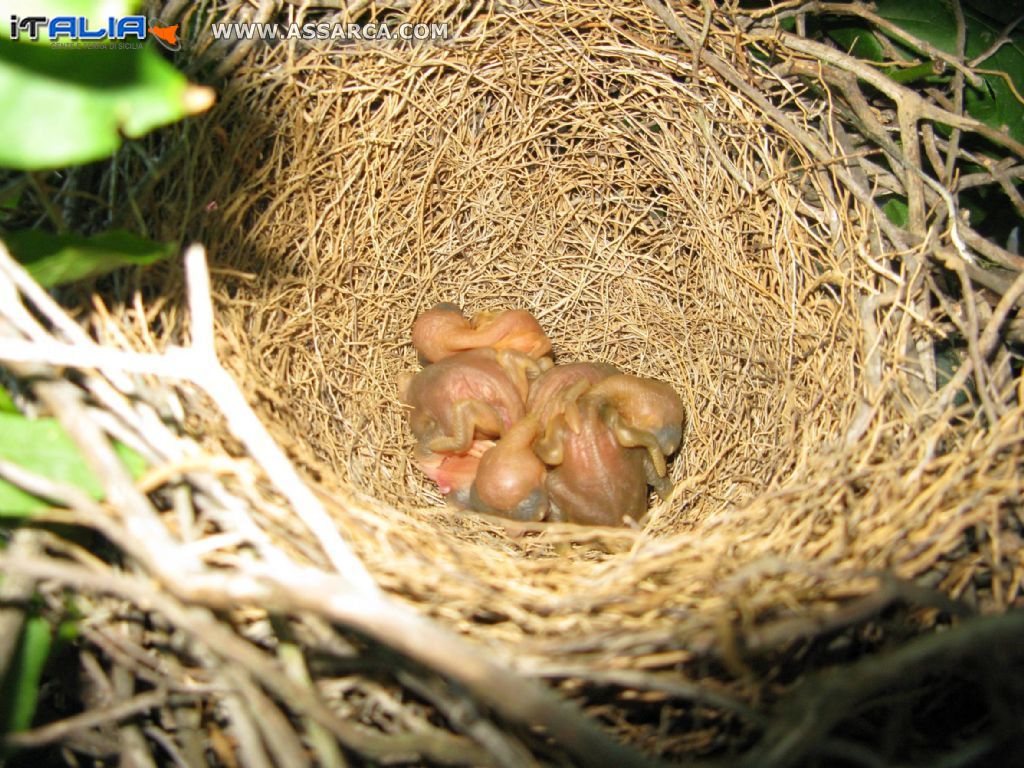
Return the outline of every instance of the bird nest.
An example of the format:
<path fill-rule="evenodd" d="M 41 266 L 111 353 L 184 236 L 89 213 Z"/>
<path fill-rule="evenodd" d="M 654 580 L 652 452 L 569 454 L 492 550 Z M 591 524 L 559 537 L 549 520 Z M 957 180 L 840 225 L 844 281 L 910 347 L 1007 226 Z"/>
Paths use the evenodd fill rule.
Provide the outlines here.
<path fill-rule="evenodd" d="M 1022 458 L 1020 389 L 1001 330 L 1024 289 L 1019 279 L 977 312 L 968 277 L 940 304 L 937 274 L 967 276 L 959 230 L 923 219 L 898 229 L 874 206 L 870 140 L 852 139 L 818 56 L 751 17 L 623 2 L 417 12 L 414 21 L 449 23 L 451 40 L 442 44 L 256 47 L 226 79 L 212 113 L 142 144 L 160 164 L 123 154 L 121 173 L 140 175 L 132 200 L 155 237 L 204 243 L 210 283 L 202 253 L 115 284 L 80 305 L 92 341 L 16 274 L 27 303 L 50 320 L 37 362 L 70 365 L 56 342 L 79 349 L 87 373 L 56 377 L 35 394 L 61 417 L 138 446 L 153 467 L 135 486 L 110 479 L 104 505 L 67 502 L 70 519 L 103 532 L 114 548 L 97 559 L 50 534 L 4 556 L 37 584 L 71 584 L 93 608 L 84 640 L 117 680 L 123 713 L 89 732 L 100 746 L 115 726 L 189 756 L 240 754 L 243 764 L 338 760 L 335 743 L 368 760 L 462 764 L 591 761 L 619 750 L 620 765 L 730 750 L 779 764 L 839 749 L 850 760 L 866 727 L 901 706 L 911 713 L 928 690 L 958 690 L 957 659 L 986 655 L 1021 623 L 1005 610 L 1020 598 L 1024 561 L 1019 499 Z M 552 339 L 556 361 L 593 360 L 671 383 L 687 405 L 687 429 L 665 501 L 654 497 L 645 525 L 617 528 L 514 522 L 453 510 L 412 462 L 413 440 L 396 393 L 399 374 L 419 367 L 409 339 L 414 317 L 441 300 L 475 311 L 528 308 Z M 958 372 L 944 376 L 936 355 L 953 318 L 969 330 Z M 898 164 L 890 175 L 930 204 L 940 195 Z M 875 697 L 907 680 L 918 686 L 899 703 L 878 704 Z M 953 651 L 932 628 L 960 628 Z M 965 618 L 979 609 L 1006 621 Z M 913 723 L 929 739 L 943 728 Z"/>

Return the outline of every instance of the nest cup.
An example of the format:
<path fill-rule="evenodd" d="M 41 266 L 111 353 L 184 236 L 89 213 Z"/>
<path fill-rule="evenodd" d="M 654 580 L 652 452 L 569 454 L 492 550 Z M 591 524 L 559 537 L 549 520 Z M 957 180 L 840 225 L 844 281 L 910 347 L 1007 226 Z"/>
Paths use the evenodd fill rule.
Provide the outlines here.
<path fill-rule="evenodd" d="M 858 238 L 846 219 L 825 245 L 817 222 L 800 212 L 802 196 L 826 178 L 807 172 L 804 151 L 757 116 L 709 71 L 696 72 L 661 23 L 638 12 L 628 25 L 580 7 L 567 23 L 552 8 L 481 20 L 446 44 L 329 55 L 314 50 L 293 58 L 276 51 L 239 73 L 199 136 L 192 173 L 206 210 L 193 219 L 219 276 L 219 320 L 224 330 L 222 354 L 249 388 L 278 437 L 326 491 L 358 496 L 377 512 L 390 544 L 383 553 L 367 540 L 361 554 L 392 579 L 414 586 L 424 575 L 445 610 L 472 616 L 483 593 L 518 602 L 590 594 L 597 569 L 608 598 L 634 595 L 648 544 L 672 537 L 674 577 L 690 592 L 709 581 L 739 532 L 751 536 L 750 501 L 800 475 L 799 466 L 838 448 L 857 399 L 857 315 L 832 292 L 807 293 L 819 274 L 839 267 L 835 244 Z M 419 368 L 409 337 L 413 318 L 439 301 L 456 302 L 468 312 L 522 306 L 533 312 L 552 339 L 556 361 L 607 361 L 630 373 L 666 380 L 683 396 L 689 415 L 684 444 L 670 471 L 677 488 L 667 503 L 653 499 L 651 521 L 642 532 L 603 532 L 553 525 L 540 537 L 508 538 L 492 522 L 451 509 L 411 461 L 412 441 L 395 387 L 400 372 Z M 618 541 L 614 556 L 598 556 L 591 546 L 550 549 L 547 542 L 577 539 Z M 447 567 L 466 572 L 456 585 L 436 576 Z M 741 179 L 761 177 L 770 181 L 745 190 Z M 537 555 L 547 552 L 552 560 L 538 572 Z M 470 584 L 480 598 L 461 596 Z"/>
<path fill-rule="evenodd" d="M 646 7 L 623 3 L 577 3 L 480 15 L 417 16 L 416 22 L 448 22 L 452 41 L 392 47 L 367 45 L 348 52 L 285 45 L 264 49 L 232 75 L 211 115 L 183 129 L 189 143 L 187 173 L 155 186 L 151 203 L 166 236 L 184 232 L 208 246 L 214 279 L 220 352 L 265 421 L 328 505 L 340 530 L 384 588 L 538 674 L 567 678 L 613 667 L 675 668 L 752 691 L 736 648 L 771 644 L 761 629 L 780 617 L 814 616 L 877 585 L 865 575 L 887 568 L 902 576 L 949 579 L 966 522 L 951 513 L 956 489 L 935 484 L 938 471 L 922 463 L 918 431 L 888 393 L 868 401 L 870 362 L 899 362 L 906 336 L 877 334 L 877 319 L 855 299 L 878 279 L 864 246 L 874 231 L 829 171 L 742 94 L 695 58 Z M 642 529 L 536 525 L 524 536 L 499 522 L 446 507 L 439 492 L 412 464 L 413 441 L 397 396 L 398 375 L 418 367 L 409 332 L 416 315 L 440 301 L 456 302 L 468 312 L 515 307 L 530 309 L 551 337 L 557 362 L 592 360 L 671 383 L 687 405 L 688 423 L 681 451 L 669 466 L 675 489 L 668 501 L 652 498 L 650 519 Z M 210 445 L 237 451 L 224 424 L 198 400 L 195 430 Z M 288 548 L 322 566 L 323 556 L 299 524 L 285 519 L 277 527 Z M 712 728 L 682 744 L 656 746 L 656 723 L 635 726 L 634 740 L 658 752 L 710 747 Z M 706 49 L 735 63 L 741 50 L 717 23 L 706 32 Z M 763 93 L 785 98 L 784 85 L 738 62 Z M 823 118 L 824 104 L 788 112 L 806 127 Z M 999 501 L 982 488 L 974 515 L 990 514 Z M 161 319 L 170 339 L 184 331 L 170 308 Z M 961 446 L 959 434 L 947 423 L 936 433 L 946 446 Z M 704 19 L 677 15 L 697 39 Z"/>
<path fill-rule="evenodd" d="M 670 382 L 685 399 L 690 415 L 686 443 L 672 470 L 676 482 L 700 473 L 702 482 L 654 509 L 659 532 L 749 499 L 770 485 L 785 453 L 814 451 L 839 435 L 855 390 L 852 319 L 836 301 L 807 300 L 803 291 L 835 258 L 814 239 L 814 224 L 796 214 L 808 175 L 796 169 L 802 152 L 778 135 L 766 134 L 709 72 L 696 77 L 656 25 L 640 26 L 642 46 L 608 23 L 573 33 L 537 12 L 484 26 L 458 45 L 337 58 L 311 53 L 289 65 L 277 82 L 242 74 L 213 118 L 195 172 L 215 171 L 222 183 L 196 184 L 219 209 L 200 230 L 216 267 L 252 273 L 252 278 L 226 275 L 222 318 L 233 360 L 244 361 L 245 379 L 273 401 L 273 422 L 326 482 L 357 490 L 389 506 L 412 509 L 440 503 L 436 488 L 410 465 L 411 439 L 395 390 L 398 373 L 419 368 L 408 338 L 414 316 L 439 301 L 455 301 L 469 312 L 523 306 L 535 314 L 553 340 L 556 361 L 597 360 Z M 776 181 L 748 194 L 730 174 L 728 167 L 757 170 Z M 459 514 L 446 510 L 428 517 L 444 529 Z"/>

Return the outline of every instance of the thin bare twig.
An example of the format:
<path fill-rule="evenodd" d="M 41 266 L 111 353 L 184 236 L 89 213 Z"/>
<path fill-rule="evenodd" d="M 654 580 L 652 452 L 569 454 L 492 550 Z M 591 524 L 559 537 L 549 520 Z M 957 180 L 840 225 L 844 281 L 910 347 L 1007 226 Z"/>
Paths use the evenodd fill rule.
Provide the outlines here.
<path fill-rule="evenodd" d="M 0 339 L 0 359 L 15 361 L 146 372 L 170 378 L 188 379 L 205 389 L 221 406 L 230 423 L 272 480 L 279 486 L 298 514 L 315 534 L 336 568 L 362 590 L 377 591 L 372 577 L 343 540 L 321 504 L 299 477 L 292 465 L 245 401 L 244 396 L 216 358 L 213 342 L 213 315 L 205 257 L 202 247 L 192 246 L 185 254 L 189 283 L 189 297 L 193 320 L 194 349 L 173 348 L 158 356 L 106 350 L 85 339 L 64 345 L 42 341 L 27 342 L 15 339 Z M 70 435 L 83 445 L 83 454 L 102 478 L 114 484 L 108 491 L 116 504 L 120 498 L 132 501 L 137 513 L 128 518 L 133 525 L 146 525 L 149 534 L 139 538 L 163 553 L 171 550 L 165 528 L 155 520 L 148 502 L 137 493 L 113 453 L 98 447 L 106 443 L 99 431 L 83 423 L 71 390 L 59 383 L 42 387 L 53 402 L 55 412 L 68 415 L 64 424 Z M 0 244 L 0 268 L 10 276 L 27 277 L 22 268 Z M 179 563 L 171 568 L 195 567 Z"/>
<path fill-rule="evenodd" d="M 1021 273 L 1001 298 L 988 321 L 977 343 L 978 357 L 984 358 L 991 354 L 999 337 L 1001 328 L 1007 316 L 1016 303 L 1024 294 L 1024 273 Z M 974 367 L 974 359 L 970 356 L 961 365 L 946 385 L 936 393 L 930 410 L 944 412 L 958 392 L 963 388 Z"/>
<path fill-rule="evenodd" d="M 37 748 L 65 740 L 80 731 L 88 730 L 104 724 L 115 723 L 163 705 L 169 702 L 176 703 L 186 703 L 195 697 L 182 694 L 169 695 L 166 690 L 157 689 L 146 692 L 105 708 L 92 710 L 30 730 L 7 734 L 4 740 L 7 746 L 21 748 Z"/>
<path fill-rule="evenodd" d="M 836 724 L 858 710 L 863 702 L 879 692 L 895 684 L 908 685 L 921 677 L 943 669 L 956 670 L 965 658 L 983 656 L 995 648 L 1010 648 L 1024 631 L 1024 612 L 996 616 L 976 617 L 948 630 L 918 638 L 895 650 L 866 658 L 843 669 L 823 672 L 804 682 L 779 706 L 779 713 L 755 748 L 740 761 L 740 766 L 790 766 L 815 750 L 822 739 Z"/>
<path fill-rule="evenodd" d="M 388 605 L 371 595 L 353 592 L 345 581 L 311 569 L 290 576 L 266 568 L 250 574 L 183 574 L 166 585 L 183 599 L 220 608 L 232 608 L 241 602 L 261 605 L 275 611 L 312 611 L 357 630 L 459 682 L 478 699 L 511 720 L 543 725 L 562 747 L 588 761 L 609 758 L 624 766 L 652 766 L 661 764 L 610 739 L 574 706 L 559 700 L 553 693 L 530 681 L 524 680 L 482 657 L 464 641 L 399 607 Z M 21 560 L 0 553 L 0 570 L 16 570 L 42 578 L 54 578 L 77 587 L 115 594 L 154 607 L 206 645 L 242 660 L 263 682 L 283 694 L 298 710 L 308 713 L 362 753 L 371 755 L 392 754 L 409 746 L 397 737 L 380 740 L 339 720 L 284 674 L 268 667 L 255 650 L 216 623 L 186 609 L 168 595 L 155 591 L 151 584 L 122 576 L 96 574 L 77 567 L 36 560 Z"/>

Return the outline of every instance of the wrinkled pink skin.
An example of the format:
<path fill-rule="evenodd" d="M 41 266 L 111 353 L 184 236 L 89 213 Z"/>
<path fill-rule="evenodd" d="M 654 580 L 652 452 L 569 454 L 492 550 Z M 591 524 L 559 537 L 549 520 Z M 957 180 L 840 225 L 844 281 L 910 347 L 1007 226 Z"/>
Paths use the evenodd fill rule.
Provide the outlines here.
<path fill-rule="evenodd" d="M 538 456 L 552 468 L 547 473 L 546 487 L 552 509 L 549 519 L 582 524 L 615 526 L 624 524 L 627 517 L 638 521 L 647 513 L 648 479 L 645 469 L 643 449 L 623 447 L 602 417 L 598 403 L 582 398 L 579 402 L 576 430 L 569 425 L 564 414 L 556 417 L 549 425 L 544 435 L 534 446 Z"/>
<path fill-rule="evenodd" d="M 550 519 L 586 524 L 622 525 L 627 517 L 640 520 L 646 512 L 648 483 L 665 498 L 671 487 L 664 458 L 679 449 L 686 413 L 680 397 L 664 382 L 619 373 L 613 366 L 597 363 L 575 363 L 551 368 L 551 343 L 534 318 L 524 310 L 479 313 L 469 321 L 455 305 L 441 304 L 419 315 L 413 327 L 413 343 L 423 361 L 433 362 L 417 375 L 405 375 L 400 386 L 401 400 L 411 407 L 410 426 L 418 441 L 416 463 L 455 504 L 523 521 Z"/>
<path fill-rule="evenodd" d="M 439 361 L 458 353 L 475 349 L 486 348 L 512 350 L 536 359 L 543 357 L 551 351 L 551 343 L 535 318 L 527 310 L 508 310 L 497 312 L 480 312 L 470 320 L 464 316 L 459 308 L 451 304 L 444 303 L 422 313 L 413 321 L 412 342 L 422 361 L 430 363 Z"/>
<path fill-rule="evenodd" d="M 535 417 L 528 415 L 508 429 L 496 445 L 482 455 L 470 497 L 471 506 L 478 511 L 523 521 L 541 521 L 548 510 L 547 495 L 544 488 L 544 482 L 547 472 L 546 468 L 533 451 L 532 444 L 540 429 L 540 423 Z"/>
<path fill-rule="evenodd" d="M 473 442 L 468 452 L 461 454 L 453 454 L 439 453 L 417 446 L 414 456 L 416 464 L 420 470 L 436 483 L 443 494 L 452 496 L 453 500 L 457 502 L 461 499 L 468 500 L 468 495 L 475 479 L 482 455 L 497 443 L 491 440 L 478 439 Z"/>
<path fill-rule="evenodd" d="M 578 397 L 600 381 L 618 373 L 618 369 L 609 364 L 577 362 L 557 365 L 545 371 L 531 383 L 527 405 L 527 412 L 536 415 L 541 425 L 545 425 L 574 404 Z"/>
<path fill-rule="evenodd" d="M 685 417 L 685 410 L 682 400 L 668 384 L 659 380 L 617 373 L 593 385 L 584 397 L 599 404 L 601 413 L 621 444 L 626 447 L 642 447 L 646 449 L 650 466 L 658 478 L 665 478 L 667 472 L 665 458 L 676 451 L 680 445 Z"/>
<path fill-rule="evenodd" d="M 527 365 L 537 365 L 524 356 L 508 351 L 497 353 L 489 348 L 460 353 L 428 366 L 416 374 L 403 376 L 399 386 L 400 399 L 412 409 L 409 416 L 410 428 L 422 447 L 433 452 L 466 453 L 475 438 L 496 438 L 525 414 L 525 394 L 528 389 Z"/>

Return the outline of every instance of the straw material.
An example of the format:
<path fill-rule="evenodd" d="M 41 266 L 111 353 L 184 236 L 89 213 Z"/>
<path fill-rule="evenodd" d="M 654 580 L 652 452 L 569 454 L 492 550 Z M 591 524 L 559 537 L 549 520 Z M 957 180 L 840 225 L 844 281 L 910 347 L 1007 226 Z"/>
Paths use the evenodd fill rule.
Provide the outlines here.
<path fill-rule="evenodd" d="M 154 236 L 203 242 L 210 261 L 217 355 L 327 512 L 342 539 L 386 594 L 473 643 L 482 655 L 528 678 L 557 679 L 618 737 L 651 754 L 672 757 L 746 745 L 764 722 L 751 708 L 789 685 L 806 643 L 866 621 L 894 602 L 913 604 L 904 637 L 950 620 L 950 597 L 998 614 L 1020 598 L 1024 563 L 1019 506 L 1022 463 L 1020 387 L 975 325 L 991 410 L 971 401 L 957 408 L 930 360 L 949 328 L 927 302 L 929 259 L 950 240 L 892 242 L 892 227 L 850 189 L 831 103 L 807 85 L 748 57 L 740 45 L 743 18 L 676 8 L 672 19 L 704 52 L 729 65 L 774 107 L 773 113 L 695 56 L 666 21 L 641 3 L 575 1 L 444 16 L 418 5 L 406 17 L 452 24 L 451 42 L 410 46 L 373 45 L 346 53 L 291 45 L 260 47 L 229 77 L 211 114 L 171 133 L 181 150 L 174 168 L 138 187 L 135 200 Z M 398 374 L 419 367 L 409 341 L 412 319 L 438 301 L 456 302 L 469 313 L 517 306 L 531 310 L 552 338 L 556 361 L 595 360 L 672 383 L 688 407 L 687 433 L 670 470 L 676 488 L 667 502 L 652 498 L 650 519 L 641 530 L 512 523 L 453 510 L 411 462 L 413 441 L 397 397 Z M 156 511 L 171 540 L 188 541 L 208 565 L 243 571 L 278 551 L 299 565 L 332 571 L 339 561 L 285 500 L 276 479 L 255 466 L 217 398 L 186 382 L 176 390 L 183 408 L 176 425 L 220 468 L 216 479 L 238 503 L 198 515 L 186 531 L 169 503 Z M 157 268 L 91 318 L 101 342 L 157 351 L 197 336 L 177 264 Z M 313 671 L 330 706 L 370 725 L 368 713 L 338 691 L 336 673 Z M 234 621 L 240 636 L 263 636 L 258 604 Z M 792 126 L 829 148 L 835 162 L 822 162 Z M 317 596 L 310 594 L 302 610 L 317 614 Z"/>

